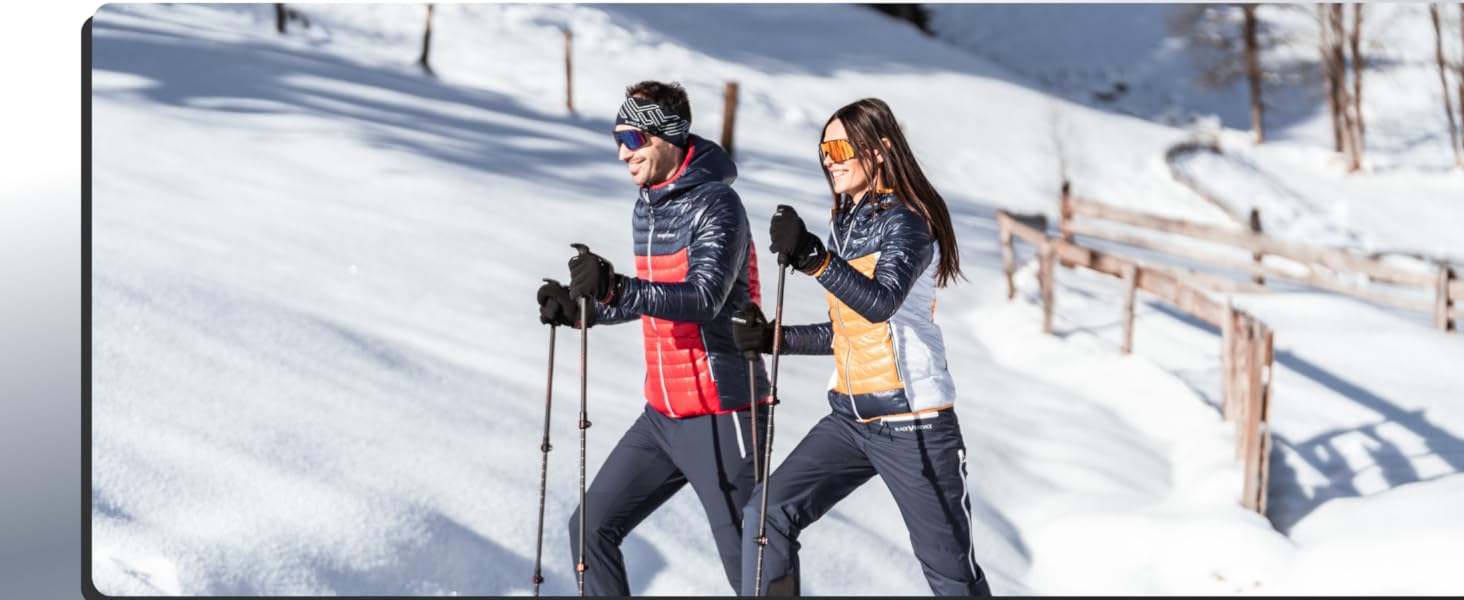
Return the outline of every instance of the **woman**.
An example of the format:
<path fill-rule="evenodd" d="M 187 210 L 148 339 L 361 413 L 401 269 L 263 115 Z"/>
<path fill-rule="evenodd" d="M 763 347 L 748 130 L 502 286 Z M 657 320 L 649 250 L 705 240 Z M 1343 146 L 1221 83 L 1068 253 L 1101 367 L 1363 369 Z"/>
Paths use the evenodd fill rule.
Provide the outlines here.
<path fill-rule="evenodd" d="M 935 290 L 960 276 L 958 248 L 946 204 L 924 175 L 887 104 L 879 99 L 865 98 L 837 110 L 824 127 L 819 156 L 834 200 L 827 246 L 808 231 L 792 207 L 780 206 L 772 220 L 770 240 L 782 263 L 815 278 L 827 291 L 830 322 L 783 328 L 779 348 L 783 354 L 834 354 L 836 371 L 828 395 L 833 411 L 816 424 L 770 477 L 761 582 L 755 580 L 761 488 L 756 488 L 744 512 L 742 593 L 798 594 L 798 534 L 874 475 L 880 475 L 896 501 L 931 589 L 937 595 L 990 595 L 988 584 L 973 556 L 964 445 L 954 407 L 955 387 L 947 370 L 941 331 L 934 322 Z M 734 333 L 741 351 L 773 352 L 773 330 L 754 305 L 734 316 Z"/>

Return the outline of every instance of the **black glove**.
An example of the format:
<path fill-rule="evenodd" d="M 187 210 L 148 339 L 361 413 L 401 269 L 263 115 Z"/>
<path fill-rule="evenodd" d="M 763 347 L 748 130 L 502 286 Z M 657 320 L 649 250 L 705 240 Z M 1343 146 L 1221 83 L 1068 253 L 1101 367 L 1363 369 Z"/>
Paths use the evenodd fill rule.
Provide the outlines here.
<path fill-rule="evenodd" d="M 619 300 L 614 293 L 622 276 L 615 273 L 612 264 L 599 256 L 589 251 L 587 246 L 576 244 L 579 254 L 569 260 L 568 264 L 571 275 L 569 290 L 571 297 L 578 298 L 583 296 L 597 302 L 617 305 Z"/>
<path fill-rule="evenodd" d="M 537 295 L 541 323 L 577 328 L 580 314 L 578 303 L 572 297 L 568 287 L 551 280 L 546 280 L 545 284 L 539 288 Z M 593 326 L 596 318 L 594 307 L 590 306 L 587 312 L 588 326 Z"/>
<path fill-rule="evenodd" d="M 814 235 L 808 232 L 802 220 L 793 208 L 787 205 L 779 205 L 772 219 L 770 229 L 771 251 L 778 254 L 779 264 L 790 264 L 797 270 L 810 274 L 824 264 L 827 254 L 824 244 Z"/>
<path fill-rule="evenodd" d="M 773 325 L 767 322 L 763 314 L 756 304 L 750 303 L 738 309 L 731 315 L 732 333 L 736 347 L 748 358 L 752 358 L 761 353 L 772 353 L 773 349 L 774 329 Z"/>

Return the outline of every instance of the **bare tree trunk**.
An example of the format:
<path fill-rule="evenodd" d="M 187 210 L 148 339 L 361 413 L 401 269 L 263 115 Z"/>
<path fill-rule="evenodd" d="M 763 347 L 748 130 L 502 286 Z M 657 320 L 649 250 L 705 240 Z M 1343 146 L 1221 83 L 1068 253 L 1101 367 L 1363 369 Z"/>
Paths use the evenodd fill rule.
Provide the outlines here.
<path fill-rule="evenodd" d="M 572 31 L 566 24 L 563 29 L 564 40 L 565 58 L 566 96 L 566 105 L 569 113 L 574 114 L 573 98 L 572 73 Z"/>
<path fill-rule="evenodd" d="M 1334 151 L 1343 152 L 1343 135 L 1340 118 L 1337 91 L 1339 87 L 1338 80 L 1340 73 L 1331 51 L 1332 43 L 1332 29 L 1328 6 L 1324 4 L 1317 4 L 1317 15 L 1319 27 L 1319 47 L 1324 78 L 1324 84 L 1332 123 L 1334 144 Z"/>
<path fill-rule="evenodd" d="M 1331 31 L 1329 35 L 1331 58 L 1334 69 L 1333 89 L 1335 96 L 1334 105 L 1338 110 L 1337 118 L 1340 123 L 1340 135 L 1342 150 L 1346 158 L 1349 172 L 1360 169 L 1360 163 L 1357 142 L 1353 137 L 1354 129 L 1347 83 L 1348 70 L 1346 61 L 1345 44 L 1347 39 L 1344 15 L 1344 6 L 1340 3 L 1332 3 L 1329 8 L 1329 20 Z"/>
<path fill-rule="evenodd" d="M 1350 63 L 1353 87 L 1353 93 L 1346 106 L 1347 118 L 1346 117 L 1349 151 L 1349 170 L 1354 172 L 1361 169 L 1361 163 L 1364 152 L 1364 141 L 1361 108 L 1362 63 L 1360 53 L 1360 34 L 1362 7 L 1361 3 L 1354 3 L 1354 24 L 1351 32 L 1346 32 L 1343 17 L 1344 6 L 1338 3 L 1335 8 L 1339 38 L 1339 54 L 1344 33 L 1350 43 L 1351 57 Z"/>
<path fill-rule="evenodd" d="M 1244 15 L 1244 34 L 1246 67 L 1250 90 L 1250 102 L 1252 126 L 1255 141 L 1258 145 L 1264 142 L 1263 110 L 1262 98 L 1261 77 L 1258 55 L 1256 4 L 1243 4 L 1242 8 Z"/>
<path fill-rule="evenodd" d="M 1436 36 L 1436 56 L 1443 93 L 1444 108 L 1449 126 L 1450 144 L 1457 165 L 1464 168 L 1464 158 L 1461 158 L 1458 132 L 1454 115 L 1454 111 L 1446 75 L 1445 61 L 1442 46 L 1442 37 L 1438 7 L 1430 2 L 1429 9 Z"/>
<path fill-rule="evenodd" d="M 432 18 L 434 10 L 434 4 L 430 3 L 427 6 L 426 21 L 423 42 L 422 51 L 419 62 L 423 69 L 429 74 L 433 73 L 429 63 L 430 43 L 432 32 Z"/>
<path fill-rule="evenodd" d="M 1354 117 L 1360 143 L 1365 130 L 1362 112 L 1362 88 L 1363 74 L 1366 69 L 1365 60 L 1360 50 L 1360 44 L 1364 4 L 1357 2 L 1353 4 L 1354 10 L 1353 27 L 1350 38 L 1350 44 L 1353 73 L 1354 92 L 1353 97 Z"/>
<path fill-rule="evenodd" d="M 1459 94 L 1456 96 L 1459 100 L 1460 120 L 1464 120 L 1464 56 L 1461 56 L 1458 66 L 1457 81 Z M 1464 3 L 1459 3 L 1460 21 L 1461 48 L 1464 48 Z M 1460 139 L 1460 149 L 1464 151 L 1464 139 Z"/>
<path fill-rule="evenodd" d="M 276 19 L 277 32 L 285 35 L 286 31 L 287 12 L 284 3 L 274 3 Z"/>

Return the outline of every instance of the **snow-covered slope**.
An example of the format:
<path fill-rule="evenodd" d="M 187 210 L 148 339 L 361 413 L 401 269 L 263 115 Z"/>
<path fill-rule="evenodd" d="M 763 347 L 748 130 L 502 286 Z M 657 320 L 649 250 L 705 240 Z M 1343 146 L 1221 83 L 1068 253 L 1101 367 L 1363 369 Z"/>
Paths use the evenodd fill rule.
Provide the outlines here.
<path fill-rule="evenodd" d="M 1345 579 L 1351 592 L 1437 592 L 1458 588 L 1453 575 L 1423 568 L 1452 550 L 1464 526 L 1437 507 L 1458 498 L 1462 417 L 1449 406 L 1464 345 L 1417 322 L 1345 300 L 1300 293 L 1254 300 L 1298 359 L 1277 373 L 1276 428 L 1295 441 L 1344 426 L 1383 432 L 1347 447 L 1394 450 L 1386 461 L 1348 450 L 1310 476 L 1273 467 L 1273 505 L 1288 507 L 1290 540 L 1236 502 L 1240 479 L 1229 429 L 1214 412 L 1218 339 L 1157 304 L 1145 304 L 1134 357 L 1115 352 L 1116 285 L 1063 272 L 1057 337 L 1040 336 L 1029 267 L 1017 302 L 1006 302 L 993 217 L 996 208 L 1055 213 L 1059 146 L 1082 193 L 1143 210 L 1217 223 L 1226 215 L 1169 178 L 1162 151 L 1188 132 L 1053 97 L 1019 75 L 863 8 L 833 5 L 439 5 L 433 26 L 433 78 L 415 68 L 423 6 L 300 5 L 311 27 L 276 35 L 270 5 L 105 6 L 94 21 L 92 575 L 106 594 L 527 594 L 531 588 L 547 341 L 530 299 L 541 277 L 565 278 L 570 242 L 584 242 L 621 267 L 630 266 L 629 213 L 634 194 L 606 133 L 625 86 L 643 79 L 677 79 L 691 91 L 697 133 L 718 136 L 723 82 L 741 84 L 736 141 L 740 192 L 764 248 L 767 217 L 780 202 L 820 215 L 829 200 L 813 152 L 825 117 L 840 105 L 870 94 L 889 101 L 956 217 L 968 281 L 942 291 L 939 305 L 970 454 L 977 551 L 997 593 L 1182 593 L 1313 592 Z M 888 491 L 874 483 L 857 491 L 802 536 L 805 594 L 920 595 L 928 591 Z M 727 595 L 700 505 L 684 492 L 635 530 L 624 545 L 634 593 Z M 546 594 L 574 593 L 566 524 L 576 499 L 576 333 L 560 332 L 545 540 Z M 639 327 L 590 330 L 590 471 L 642 409 Z M 776 463 L 825 412 L 826 359 L 783 360 Z M 1407 365 L 1430 385 L 1395 387 L 1387 366 L 1351 352 L 1385 324 L 1397 343 L 1431 359 Z M 789 276 L 785 316 L 791 324 L 823 318 L 823 293 L 805 277 Z M 561 25 L 574 29 L 576 114 L 564 110 Z M 1411 579 L 1358 569 L 1362 560 L 1406 561 Z M 1320 311 L 1344 309 L 1381 324 L 1353 332 Z M 1374 459 L 1385 476 L 1340 486 Z M 1281 465 L 1313 456 L 1283 449 Z M 1399 441 L 1425 428 L 1425 444 Z M 1393 477 L 1400 464 L 1418 476 Z"/>

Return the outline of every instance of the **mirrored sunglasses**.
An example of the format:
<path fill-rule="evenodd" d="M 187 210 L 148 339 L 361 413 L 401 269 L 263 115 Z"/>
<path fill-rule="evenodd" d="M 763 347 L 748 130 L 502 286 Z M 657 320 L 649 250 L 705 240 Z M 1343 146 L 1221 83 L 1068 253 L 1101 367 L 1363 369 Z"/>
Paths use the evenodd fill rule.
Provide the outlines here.
<path fill-rule="evenodd" d="M 625 145 L 627 149 L 634 151 L 649 143 L 649 135 L 639 130 L 630 129 L 628 130 L 617 131 L 611 132 L 618 148 L 621 144 Z"/>
<path fill-rule="evenodd" d="M 844 162 L 854 157 L 855 153 L 852 144 L 846 139 L 837 139 L 821 143 L 819 146 L 819 158 L 821 162 L 824 157 L 829 157 L 835 162 Z"/>

